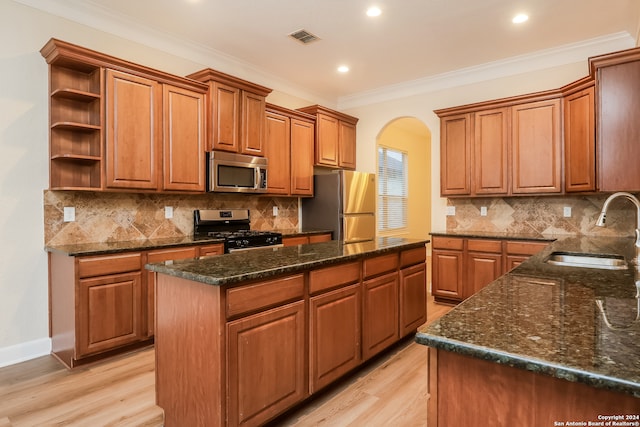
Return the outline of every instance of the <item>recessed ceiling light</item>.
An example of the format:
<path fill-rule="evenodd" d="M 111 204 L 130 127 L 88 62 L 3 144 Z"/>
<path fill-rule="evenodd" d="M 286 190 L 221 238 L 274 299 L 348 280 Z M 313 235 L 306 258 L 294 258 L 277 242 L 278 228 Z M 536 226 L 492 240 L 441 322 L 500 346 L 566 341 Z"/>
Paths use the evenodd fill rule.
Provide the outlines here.
<path fill-rule="evenodd" d="M 381 15 L 381 9 L 375 6 L 371 6 L 373 7 L 368 8 L 366 12 L 367 16 L 372 17 L 376 17 L 380 15 Z"/>
<path fill-rule="evenodd" d="M 525 22 L 529 19 L 528 15 L 524 14 L 525 13 L 520 13 L 513 17 L 512 22 L 515 24 L 519 24 Z"/>
<path fill-rule="evenodd" d="M 345 65 L 342 65 L 337 68 L 337 70 L 338 72 L 343 73 L 347 73 L 349 71 L 349 67 Z"/>

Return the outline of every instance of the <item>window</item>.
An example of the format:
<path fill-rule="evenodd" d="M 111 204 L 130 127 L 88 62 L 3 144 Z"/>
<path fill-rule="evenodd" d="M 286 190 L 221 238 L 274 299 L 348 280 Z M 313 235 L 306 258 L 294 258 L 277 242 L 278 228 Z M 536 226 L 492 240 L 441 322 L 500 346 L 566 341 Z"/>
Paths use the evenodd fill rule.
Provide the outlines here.
<path fill-rule="evenodd" d="M 407 227 L 407 204 L 408 200 L 407 193 L 407 154 L 403 152 L 380 146 L 378 148 L 378 230 L 381 232 L 387 232 L 396 231 Z"/>

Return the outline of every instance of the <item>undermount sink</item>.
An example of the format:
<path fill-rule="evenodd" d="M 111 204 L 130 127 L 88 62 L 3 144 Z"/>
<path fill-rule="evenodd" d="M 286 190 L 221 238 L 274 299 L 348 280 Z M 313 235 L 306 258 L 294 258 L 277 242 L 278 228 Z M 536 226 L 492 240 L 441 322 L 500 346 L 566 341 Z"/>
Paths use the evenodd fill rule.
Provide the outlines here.
<path fill-rule="evenodd" d="M 575 253 L 569 252 L 552 252 L 546 260 L 547 263 L 554 265 L 588 268 L 615 270 L 623 270 L 628 269 L 628 265 L 623 256 L 610 254 Z"/>

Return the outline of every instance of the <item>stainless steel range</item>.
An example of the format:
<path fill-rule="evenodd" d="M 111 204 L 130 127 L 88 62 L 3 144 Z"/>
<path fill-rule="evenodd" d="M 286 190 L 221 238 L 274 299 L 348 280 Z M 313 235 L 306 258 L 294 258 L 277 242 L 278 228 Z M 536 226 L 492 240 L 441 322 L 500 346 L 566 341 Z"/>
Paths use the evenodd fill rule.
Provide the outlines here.
<path fill-rule="evenodd" d="M 282 233 L 267 231 L 255 231 L 250 229 L 250 211 L 245 209 L 229 209 L 227 210 L 194 210 L 194 239 L 209 238 L 219 238 L 224 240 L 225 253 L 242 250 L 255 249 L 270 246 L 282 246 Z"/>

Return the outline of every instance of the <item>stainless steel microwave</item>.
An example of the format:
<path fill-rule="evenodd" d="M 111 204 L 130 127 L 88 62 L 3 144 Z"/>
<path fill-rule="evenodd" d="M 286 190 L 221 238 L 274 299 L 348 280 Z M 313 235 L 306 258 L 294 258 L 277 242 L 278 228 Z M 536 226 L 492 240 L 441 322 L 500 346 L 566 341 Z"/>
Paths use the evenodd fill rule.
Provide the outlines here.
<path fill-rule="evenodd" d="M 217 151 L 210 151 L 207 157 L 207 191 L 212 192 L 231 192 L 264 193 L 267 191 L 267 181 L 268 163 L 266 158 L 240 154 Z"/>

